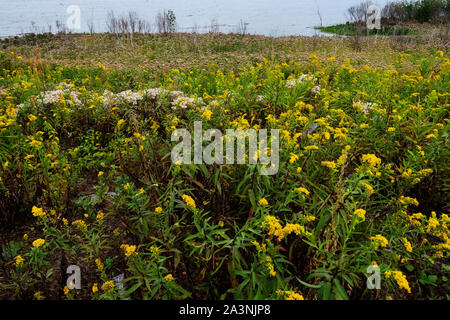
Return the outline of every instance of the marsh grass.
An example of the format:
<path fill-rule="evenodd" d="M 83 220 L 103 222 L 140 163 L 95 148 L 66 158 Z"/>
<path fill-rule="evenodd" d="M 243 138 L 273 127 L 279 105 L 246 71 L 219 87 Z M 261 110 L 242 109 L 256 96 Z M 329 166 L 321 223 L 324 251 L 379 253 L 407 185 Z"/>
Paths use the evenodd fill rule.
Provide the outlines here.
<path fill-rule="evenodd" d="M 39 59 L 60 65 L 94 67 L 100 61 L 108 67 L 126 70 L 135 69 L 136 65 L 146 69 L 165 71 L 175 68 L 206 67 L 211 63 L 236 70 L 250 63 L 255 63 L 265 57 L 273 61 L 293 60 L 304 61 L 312 54 L 323 55 L 333 55 L 340 59 L 346 57 L 354 59 L 357 63 L 382 66 L 390 61 L 394 51 L 400 50 L 414 55 L 437 49 L 448 50 L 448 30 L 436 28 L 426 36 L 366 37 L 358 37 L 358 50 L 355 50 L 355 39 L 350 38 L 323 37 L 272 37 L 249 35 L 212 33 L 202 34 L 177 33 L 168 35 L 135 33 L 132 40 L 126 35 L 120 36 L 108 34 L 81 35 L 77 34 L 55 35 L 32 35 L 2 40 L 3 49 L 15 50 L 26 58 Z M 40 46 L 39 57 L 35 56 L 35 46 Z"/>

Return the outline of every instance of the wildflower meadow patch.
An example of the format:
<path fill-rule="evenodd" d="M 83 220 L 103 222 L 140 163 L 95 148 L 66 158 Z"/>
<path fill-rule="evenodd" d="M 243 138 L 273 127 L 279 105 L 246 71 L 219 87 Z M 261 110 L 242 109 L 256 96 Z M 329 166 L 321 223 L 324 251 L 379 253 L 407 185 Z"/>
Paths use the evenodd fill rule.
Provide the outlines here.
<path fill-rule="evenodd" d="M 342 56 L 312 54 L 306 61 L 269 57 L 246 61 L 244 66 L 225 68 L 217 66 L 161 69 L 159 73 L 145 73 L 145 68 L 137 67 L 133 75 L 103 61 L 81 67 L 22 57 L 10 49 L 0 51 L 0 218 L 1 222 L 0 299 L 280 299 L 284 300 L 349 299 L 447 299 L 449 290 L 449 197 L 448 193 L 450 62 L 447 53 L 431 49 L 419 55 L 394 50 L 387 65 L 379 66 Z"/>

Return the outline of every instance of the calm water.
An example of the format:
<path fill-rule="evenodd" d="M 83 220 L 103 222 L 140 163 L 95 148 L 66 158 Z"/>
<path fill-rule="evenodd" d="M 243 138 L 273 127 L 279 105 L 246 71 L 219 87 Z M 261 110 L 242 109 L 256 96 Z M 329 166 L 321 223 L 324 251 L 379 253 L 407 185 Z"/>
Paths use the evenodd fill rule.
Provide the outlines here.
<path fill-rule="evenodd" d="M 75 32 L 88 32 L 88 21 L 94 21 L 95 32 L 106 32 L 105 22 L 108 11 L 113 10 L 116 15 L 132 11 L 136 11 L 140 17 L 153 23 L 157 13 L 164 9 L 171 9 L 175 12 L 179 31 L 191 32 L 194 26 L 198 32 L 207 32 L 212 20 L 216 20 L 220 26 L 218 31 L 227 33 L 235 31 L 241 19 L 247 23 L 247 32 L 254 34 L 262 34 L 272 36 L 295 35 L 313 35 L 319 33 L 312 27 L 320 25 L 321 21 L 318 14 L 320 12 L 323 26 L 347 21 L 345 14 L 348 7 L 359 4 L 362 0 L 226 0 L 78 0 L 0 0 L 0 37 L 20 34 L 29 32 L 56 31 L 56 20 L 65 23 L 69 16 L 66 11 L 70 5 L 78 5 L 81 10 L 81 28 Z M 388 0 L 378 0 L 377 5 L 384 6 Z"/>

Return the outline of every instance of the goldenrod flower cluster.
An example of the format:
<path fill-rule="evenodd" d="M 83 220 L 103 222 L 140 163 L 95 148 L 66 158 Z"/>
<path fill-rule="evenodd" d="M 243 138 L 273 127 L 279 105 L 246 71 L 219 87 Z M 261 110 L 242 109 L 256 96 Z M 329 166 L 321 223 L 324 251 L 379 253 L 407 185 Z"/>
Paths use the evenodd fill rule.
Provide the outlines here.
<path fill-rule="evenodd" d="M 361 221 L 365 221 L 365 217 L 366 211 L 363 209 L 358 209 L 354 211 L 354 215 L 360 219 Z"/>
<path fill-rule="evenodd" d="M 125 251 L 125 255 L 126 257 L 130 257 L 131 255 L 135 255 L 137 254 L 136 249 L 137 249 L 135 245 L 131 245 L 123 244 L 120 247 L 121 249 Z"/>
<path fill-rule="evenodd" d="M 371 167 L 374 168 L 381 164 L 381 159 L 376 156 L 377 155 L 371 154 L 364 154 L 362 157 L 362 162 L 367 164 Z"/>
<path fill-rule="evenodd" d="M 265 255 L 260 261 L 261 264 L 265 265 L 270 276 L 274 277 L 276 276 L 276 272 L 274 268 L 274 266 L 272 262 L 272 258 L 268 255 Z"/>
<path fill-rule="evenodd" d="M 39 208 L 35 206 L 32 207 L 32 212 L 33 216 L 37 217 L 41 217 L 42 218 L 46 216 L 46 214 L 42 208 Z"/>
<path fill-rule="evenodd" d="M 15 264 L 18 266 L 24 265 L 23 264 L 25 260 L 24 258 L 23 258 L 19 255 L 18 255 L 15 260 Z"/>
<path fill-rule="evenodd" d="M 109 293 L 113 291 L 115 287 L 115 284 L 113 280 L 111 280 L 106 282 L 101 286 L 101 288 L 102 290 Z"/>
<path fill-rule="evenodd" d="M 380 246 L 384 248 L 385 247 L 387 246 L 389 242 L 388 241 L 385 237 L 379 234 L 375 235 L 377 236 L 370 237 L 370 238 L 377 249 Z"/>
<path fill-rule="evenodd" d="M 400 289 L 404 289 L 405 290 L 409 293 L 411 293 L 411 290 L 408 282 L 405 275 L 400 271 L 386 271 L 385 274 L 386 278 L 388 279 L 392 277 L 393 277 Z"/>
<path fill-rule="evenodd" d="M 293 224 L 289 223 L 284 227 L 280 224 L 279 220 L 275 217 L 270 215 L 266 215 L 262 223 L 262 227 L 267 230 L 268 234 L 277 238 L 278 241 L 282 241 L 286 236 L 292 233 L 299 235 L 311 236 L 311 234 L 305 230 L 305 227 L 298 224 Z"/>
<path fill-rule="evenodd" d="M 168 274 L 163 278 L 168 282 L 175 280 L 174 279 L 172 275 L 173 274 Z"/>
<path fill-rule="evenodd" d="M 38 248 L 44 245 L 45 244 L 45 240 L 43 239 L 39 239 L 41 238 L 37 239 L 32 243 L 33 247 Z"/>
<path fill-rule="evenodd" d="M 96 257 L 95 262 L 97 266 L 97 268 L 99 271 L 103 271 L 104 267 L 104 265 L 100 259 L 98 257 L 97 259 Z"/>
<path fill-rule="evenodd" d="M 294 292 L 296 291 L 282 290 L 277 290 L 277 293 L 278 295 L 286 300 L 304 300 L 304 298 L 301 294 Z"/>
<path fill-rule="evenodd" d="M 87 230 L 87 226 L 85 221 L 80 219 L 78 220 L 76 220 L 72 222 L 72 226 L 73 225 L 80 229 L 81 230 L 85 230 L 83 231 Z"/>
<path fill-rule="evenodd" d="M 182 194 L 182 198 L 185 203 L 188 207 L 196 209 L 194 208 L 196 208 L 196 204 L 193 198 L 188 195 L 184 194 L 183 196 Z"/>

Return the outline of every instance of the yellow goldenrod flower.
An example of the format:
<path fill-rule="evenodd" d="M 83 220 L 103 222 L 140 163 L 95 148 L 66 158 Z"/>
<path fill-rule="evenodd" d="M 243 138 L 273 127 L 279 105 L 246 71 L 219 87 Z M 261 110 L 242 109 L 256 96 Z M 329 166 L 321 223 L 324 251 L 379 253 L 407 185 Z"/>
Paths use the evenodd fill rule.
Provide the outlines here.
<path fill-rule="evenodd" d="M 94 294 L 98 292 L 98 284 L 96 283 L 94 283 L 92 287 L 92 291 Z"/>
<path fill-rule="evenodd" d="M 136 246 L 134 245 L 121 244 L 120 248 L 125 251 L 125 256 L 128 257 L 132 255 L 136 255 L 137 254 L 136 250 Z"/>
<path fill-rule="evenodd" d="M 104 267 L 104 265 L 100 259 L 98 258 L 94 260 L 96 261 L 95 262 L 99 271 L 103 271 Z"/>
<path fill-rule="evenodd" d="M 210 120 L 213 113 L 212 112 L 209 108 L 206 108 L 203 113 L 202 116 L 204 118 L 207 120 Z"/>
<path fill-rule="evenodd" d="M 406 205 L 406 206 L 410 204 L 417 206 L 419 205 L 419 202 L 414 198 L 401 196 L 399 200 L 399 201 L 402 205 Z"/>
<path fill-rule="evenodd" d="M 109 292 L 109 293 L 113 291 L 115 287 L 115 284 L 113 280 L 109 280 L 111 281 L 108 281 L 104 283 L 103 284 L 101 288 L 103 291 L 108 292 Z"/>
<path fill-rule="evenodd" d="M 42 300 L 43 298 L 39 291 L 34 293 L 34 298 L 38 300 Z"/>
<path fill-rule="evenodd" d="M 18 255 L 15 260 L 15 262 L 16 266 L 20 266 L 23 265 L 23 264 L 25 260 L 24 258 L 23 258 L 19 255 Z"/>
<path fill-rule="evenodd" d="M 120 119 L 117 124 L 117 128 L 118 126 L 120 129 L 121 125 L 126 121 L 124 119 Z"/>
<path fill-rule="evenodd" d="M 258 201 L 259 205 L 263 206 L 267 206 L 268 205 L 268 201 L 264 198 L 263 198 Z"/>
<path fill-rule="evenodd" d="M 358 217 L 361 221 L 365 221 L 365 217 L 366 211 L 363 209 L 358 209 L 354 211 L 354 215 Z"/>
<path fill-rule="evenodd" d="M 87 229 L 86 221 L 78 219 L 80 220 L 73 221 L 72 224 L 73 225 L 77 227 L 81 230 L 82 230 L 86 231 Z"/>
<path fill-rule="evenodd" d="M 66 286 L 64 286 L 64 293 L 66 296 L 69 292 L 69 288 Z"/>
<path fill-rule="evenodd" d="M 400 271 L 387 271 L 386 270 L 385 275 L 388 280 L 391 277 L 393 277 L 400 289 L 404 289 L 409 293 L 411 293 L 411 290 L 408 282 L 405 275 Z"/>
<path fill-rule="evenodd" d="M 362 161 L 363 163 L 367 163 L 370 167 L 374 168 L 378 165 L 381 164 L 381 159 L 377 157 L 373 154 L 364 154 L 362 157 Z"/>
<path fill-rule="evenodd" d="M 103 210 L 99 210 L 97 213 L 96 218 L 99 220 L 103 220 L 104 216 L 103 212 L 101 211 Z"/>
<path fill-rule="evenodd" d="M 276 272 L 272 263 L 272 259 L 270 256 L 266 255 L 265 257 L 260 260 L 260 263 L 265 265 L 270 276 L 274 277 L 276 276 Z"/>
<path fill-rule="evenodd" d="M 412 252 L 412 246 L 411 244 L 406 237 L 402 239 L 406 250 L 408 252 Z"/>
<path fill-rule="evenodd" d="M 289 291 L 277 290 L 277 294 L 282 297 L 286 300 L 304 300 L 304 297 L 300 294 L 293 291 Z"/>
<path fill-rule="evenodd" d="M 195 208 L 196 208 L 196 205 L 194 199 L 188 195 L 184 194 L 183 196 L 182 194 L 182 198 L 185 203 L 188 207 Z"/>
<path fill-rule="evenodd" d="M 174 280 L 173 276 L 171 275 L 173 274 L 167 274 L 164 278 L 165 280 L 169 282 Z"/>
<path fill-rule="evenodd" d="M 374 192 L 374 190 L 372 186 L 366 183 L 361 183 L 361 187 L 362 185 L 367 191 L 369 195 L 373 194 Z"/>
<path fill-rule="evenodd" d="M 323 166 L 325 166 L 331 169 L 335 169 L 336 167 L 336 163 L 333 161 L 322 161 L 321 164 Z"/>
<path fill-rule="evenodd" d="M 372 240 L 376 248 L 378 248 L 378 246 L 385 247 L 388 245 L 388 240 L 383 236 L 379 234 L 376 234 L 378 235 L 368 238 Z"/>
<path fill-rule="evenodd" d="M 162 212 L 162 208 L 160 207 L 156 207 L 154 211 L 159 214 L 160 213 Z"/>
<path fill-rule="evenodd" d="M 44 212 L 42 208 L 39 208 L 35 206 L 32 207 L 32 212 L 33 216 L 38 217 L 42 217 L 42 218 L 46 216 L 46 213 Z"/>
<path fill-rule="evenodd" d="M 309 145 L 311 146 L 307 146 L 303 148 L 308 151 L 311 150 L 317 150 L 320 148 L 314 145 Z"/>
<path fill-rule="evenodd" d="M 299 188 L 295 188 L 295 192 L 307 195 L 311 194 L 310 193 L 306 188 L 302 187 L 297 187 Z"/>
<path fill-rule="evenodd" d="M 299 156 L 295 154 L 291 153 L 289 163 L 291 163 L 291 164 L 298 160 L 299 158 Z"/>
<path fill-rule="evenodd" d="M 44 245 L 45 244 L 45 240 L 40 238 L 38 239 L 37 239 L 32 243 L 33 247 L 38 248 Z"/>
<path fill-rule="evenodd" d="M 30 143 L 29 141 L 29 145 L 35 148 L 38 148 L 41 144 L 41 142 L 37 140 L 35 140 L 33 139 Z"/>
<path fill-rule="evenodd" d="M 150 252 L 153 254 L 159 254 L 160 250 L 157 246 L 152 245 L 150 248 Z"/>
<path fill-rule="evenodd" d="M 262 223 L 262 227 L 267 230 L 269 235 L 277 237 L 277 241 L 282 241 L 288 234 L 294 233 L 297 235 L 302 235 L 310 236 L 311 234 L 305 230 L 305 227 L 298 224 L 287 224 L 283 227 L 277 218 L 271 215 L 267 215 Z"/>

